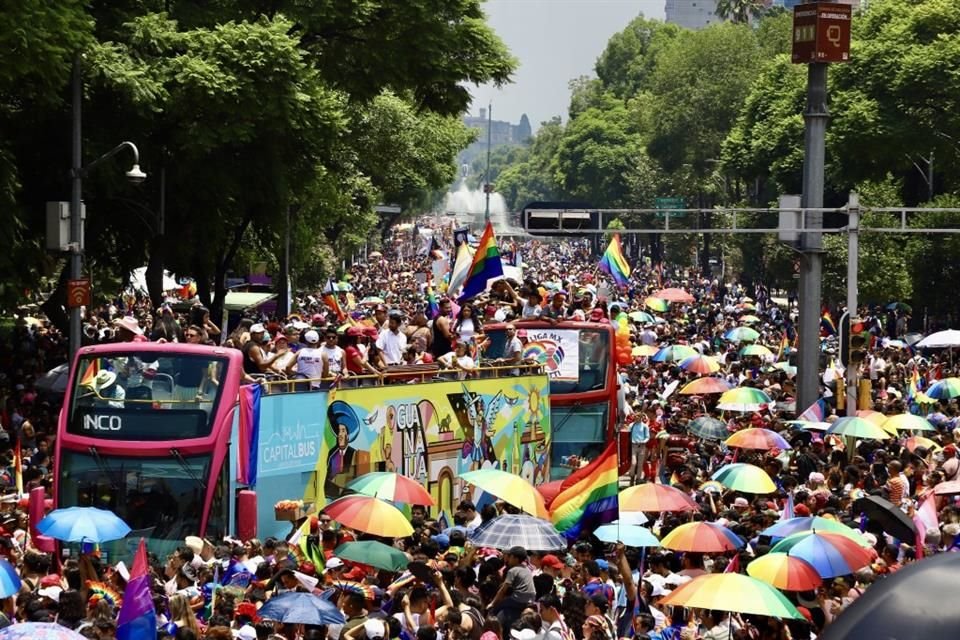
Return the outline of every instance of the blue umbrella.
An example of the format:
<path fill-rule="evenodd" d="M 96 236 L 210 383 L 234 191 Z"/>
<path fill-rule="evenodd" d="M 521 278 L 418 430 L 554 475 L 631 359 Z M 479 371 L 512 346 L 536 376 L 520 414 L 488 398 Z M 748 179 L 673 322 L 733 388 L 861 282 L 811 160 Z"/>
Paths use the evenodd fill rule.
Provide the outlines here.
<path fill-rule="evenodd" d="M 710 416 L 701 416 L 689 422 L 687 426 L 687 430 L 694 435 L 704 439 L 723 440 L 730 436 L 730 432 L 725 422 Z"/>
<path fill-rule="evenodd" d="M 785 538 L 771 548 L 771 552 L 776 553 L 781 552 L 808 561 L 822 578 L 831 578 L 851 574 L 868 564 L 871 559 L 870 551 L 860 546 L 850 538 L 836 533 L 799 532 Z"/>
<path fill-rule="evenodd" d="M 13 625 L 0 629 L 0 640 L 84 640 L 84 636 L 61 625 L 54 623 L 18 623 Z"/>
<path fill-rule="evenodd" d="M 515 546 L 521 546 L 530 551 L 555 551 L 567 548 L 567 541 L 550 522 L 528 515 L 507 514 L 491 519 L 475 529 L 469 538 L 475 546 L 505 550 Z"/>
<path fill-rule="evenodd" d="M 326 625 L 333 624 L 342 624 L 346 621 L 343 615 L 335 605 L 328 600 L 310 593 L 300 592 L 287 592 L 271 598 L 258 612 L 259 617 L 290 624 Z"/>
<path fill-rule="evenodd" d="M 762 535 L 767 535 L 773 538 L 785 538 L 796 533 L 808 531 L 816 531 L 843 535 L 853 540 L 862 546 L 870 546 L 868 541 L 857 531 L 837 521 L 816 516 L 811 517 L 795 517 L 780 521 L 762 531 Z"/>
<path fill-rule="evenodd" d="M 37 528 L 40 533 L 61 541 L 78 542 L 89 542 L 100 543 L 124 538 L 131 530 L 129 526 L 113 512 L 92 507 L 70 507 L 53 511 L 40 521 Z"/>
<path fill-rule="evenodd" d="M 596 528 L 594 533 L 599 540 L 609 543 L 623 542 L 624 545 L 632 547 L 656 547 L 660 546 L 660 542 L 651 531 L 641 526 L 620 524 L 607 524 Z"/>
<path fill-rule="evenodd" d="M 6 598 L 14 595 L 20 590 L 22 583 L 20 578 L 17 574 L 15 568 L 5 560 L 0 559 L 0 598 Z"/>

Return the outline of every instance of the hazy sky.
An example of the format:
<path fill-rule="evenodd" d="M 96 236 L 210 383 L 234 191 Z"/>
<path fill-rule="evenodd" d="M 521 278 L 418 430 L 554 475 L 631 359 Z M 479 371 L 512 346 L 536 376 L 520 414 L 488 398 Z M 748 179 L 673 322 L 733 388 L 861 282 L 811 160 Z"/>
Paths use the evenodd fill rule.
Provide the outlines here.
<path fill-rule="evenodd" d="M 592 75 L 595 62 L 610 36 L 621 30 L 635 17 L 641 13 L 650 18 L 664 19 L 664 0 L 485 0 L 484 9 L 491 25 L 520 62 L 512 83 L 499 90 L 491 86 L 469 87 L 474 97 L 471 111 L 475 115 L 492 100 L 494 119 L 515 122 L 526 112 L 534 129 L 543 121 L 559 114 L 565 119 L 569 100 L 568 81 L 581 75 Z"/>

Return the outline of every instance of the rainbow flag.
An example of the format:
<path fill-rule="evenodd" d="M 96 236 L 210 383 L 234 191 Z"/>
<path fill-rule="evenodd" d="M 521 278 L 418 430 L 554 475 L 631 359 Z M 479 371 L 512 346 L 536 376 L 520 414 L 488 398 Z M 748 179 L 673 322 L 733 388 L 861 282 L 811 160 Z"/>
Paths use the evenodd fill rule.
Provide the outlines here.
<path fill-rule="evenodd" d="M 79 385 L 85 387 L 93 387 L 97 376 L 100 370 L 100 358 L 93 358 L 81 377 Z"/>
<path fill-rule="evenodd" d="M 908 402 L 914 402 L 918 396 L 920 388 L 920 378 L 918 369 L 914 366 L 908 388 L 908 393 L 907 398 Z"/>
<path fill-rule="evenodd" d="M 130 573 L 130 578 L 123 596 L 123 603 L 120 610 L 117 622 L 116 636 L 117 640 L 139 640 L 155 636 L 157 624 L 156 615 L 151 592 L 151 577 L 144 538 L 141 538 Z"/>
<path fill-rule="evenodd" d="M 829 410 L 827 402 L 823 398 L 819 399 L 804 411 L 797 417 L 797 420 L 808 422 L 825 422 Z"/>
<path fill-rule="evenodd" d="M 832 336 L 837 334 L 837 330 L 831 315 L 827 309 L 823 309 L 820 325 L 821 333 L 827 336 Z"/>
<path fill-rule="evenodd" d="M 440 311 L 439 304 L 433 289 L 432 284 L 428 283 L 427 290 L 427 305 L 426 314 L 428 319 L 434 319 L 439 315 Z"/>
<path fill-rule="evenodd" d="M 342 323 L 346 320 L 346 314 L 340 306 L 336 291 L 333 285 L 332 279 L 328 279 L 328 283 L 321 293 L 321 299 L 323 303 L 331 312 L 335 314 L 338 321 Z"/>
<path fill-rule="evenodd" d="M 498 245 L 495 238 L 492 225 L 488 221 L 482 235 L 465 280 L 459 302 L 475 297 L 486 290 L 488 281 L 493 278 L 502 277 L 504 273 Z"/>
<path fill-rule="evenodd" d="M 623 253 L 619 235 L 615 234 L 602 257 L 599 263 L 599 268 L 613 278 L 617 285 L 622 286 L 626 286 L 629 280 L 631 269 Z"/>
<path fill-rule="evenodd" d="M 570 475 L 562 484 L 558 494 L 551 503 L 551 519 L 555 527 L 570 540 L 576 540 L 582 531 L 591 531 L 597 526 L 614 521 L 618 516 L 618 469 L 617 442 L 613 441 L 598 457 L 589 464 Z"/>
<path fill-rule="evenodd" d="M 789 347 L 789 339 L 785 330 L 782 334 L 776 358 L 778 362 Z"/>

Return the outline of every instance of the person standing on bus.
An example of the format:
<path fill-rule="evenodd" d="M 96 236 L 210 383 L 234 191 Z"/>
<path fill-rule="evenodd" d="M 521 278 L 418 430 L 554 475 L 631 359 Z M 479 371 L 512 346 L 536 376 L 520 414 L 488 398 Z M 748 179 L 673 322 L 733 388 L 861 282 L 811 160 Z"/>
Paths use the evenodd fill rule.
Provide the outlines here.
<path fill-rule="evenodd" d="M 318 348 L 319 339 L 319 335 L 317 331 L 311 329 L 304 333 L 304 339 L 307 345 L 298 351 L 296 359 L 293 364 L 296 370 L 297 377 L 311 381 L 310 386 L 311 389 L 316 389 L 320 387 L 320 380 L 323 376 L 323 366 L 322 349 Z"/>
<path fill-rule="evenodd" d="M 335 328 L 331 325 L 325 332 L 325 343 L 320 350 L 322 362 L 322 378 L 328 378 L 347 375 L 345 364 L 345 351 L 337 344 L 338 334 Z"/>
<path fill-rule="evenodd" d="M 445 355 L 453 350 L 453 343 L 456 337 L 453 331 L 451 317 L 451 301 L 447 298 L 443 298 L 439 303 L 439 315 L 433 320 L 431 352 L 435 360 Z"/>
<path fill-rule="evenodd" d="M 389 366 L 403 364 L 403 355 L 406 350 L 407 344 L 407 337 L 400 329 L 402 316 L 399 311 L 392 311 L 389 316 L 387 329 L 380 332 L 376 345 L 382 352 L 384 363 Z"/>
<path fill-rule="evenodd" d="M 263 348 L 265 333 L 265 329 L 264 325 L 258 323 L 251 326 L 250 331 L 250 338 L 243 346 L 241 350 L 243 355 L 243 364 L 244 372 L 251 375 L 256 375 L 266 373 L 273 362 L 285 354 L 287 349 L 271 354 L 267 354 Z"/>

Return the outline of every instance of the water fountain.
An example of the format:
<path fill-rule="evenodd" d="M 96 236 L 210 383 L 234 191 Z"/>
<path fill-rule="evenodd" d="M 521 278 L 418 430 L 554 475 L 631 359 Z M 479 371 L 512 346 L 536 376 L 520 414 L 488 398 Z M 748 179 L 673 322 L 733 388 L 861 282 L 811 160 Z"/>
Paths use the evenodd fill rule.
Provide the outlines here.
<path fill-rule="evenodd" d="M 459 221 L 476 229 L 483 227 L 486 196 L 482 189 L 470 189 L 467 185 L 465 179 L 461 179 L 456 189 L 446 194 L 443 207 L 444 213 L 456 216 Z M 490 194 L 490 219 L 497 237 L 523 235 L 524 231 L 510 224 L 505 200 L 501 194 L 495 192 Z"/>

